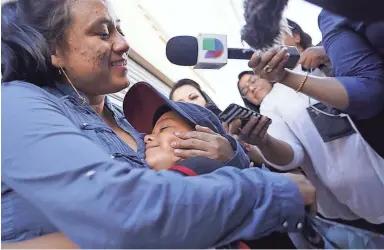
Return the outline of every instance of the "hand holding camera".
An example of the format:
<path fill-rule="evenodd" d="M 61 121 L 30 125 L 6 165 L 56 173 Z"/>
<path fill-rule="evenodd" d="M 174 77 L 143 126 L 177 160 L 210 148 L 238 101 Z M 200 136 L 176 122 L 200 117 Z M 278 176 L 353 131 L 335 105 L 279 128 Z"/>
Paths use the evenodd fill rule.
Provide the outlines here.
<path fill-rule="evenodd" d="M 219 115 L 220 120 L 226 124 L 227 129 L 228 133 L 235 137 L 237 139 L 245 143 L 253 145 L 260 145 L 266 143 L 268 136 L 267 132 L 268 128 L 271 123 L 271 119 L 256 112 L 240 106 L 235 104 L 231 104 L 230 106 Z"/>

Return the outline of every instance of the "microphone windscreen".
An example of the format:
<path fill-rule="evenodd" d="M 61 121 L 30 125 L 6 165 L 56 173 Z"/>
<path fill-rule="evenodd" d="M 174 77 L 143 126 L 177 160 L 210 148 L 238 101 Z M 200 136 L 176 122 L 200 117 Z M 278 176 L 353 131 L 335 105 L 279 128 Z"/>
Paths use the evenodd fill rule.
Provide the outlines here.
<path fill-rule="evenodd" d="M 177 36 L 172 38 L 167 42 L 166 49 L 166 55 L 169 61 L 174 64 L 182 66 L 192 66 L 196 65 L 198 57 L 198 42 L 196 38 L 192 36 Z"/>
<path fill-rule="evenodd" d="M 244 0 L 244 16 L 246 23 L 242 30 L 241 35 L 243 41 L 244 41 L 254 49 L 259 50 L 269 48 L 276 44 L 276 41 L 279 37 L 281 33 L 281 23 L 283 12 L 288 3 L 288 0 Z"/>

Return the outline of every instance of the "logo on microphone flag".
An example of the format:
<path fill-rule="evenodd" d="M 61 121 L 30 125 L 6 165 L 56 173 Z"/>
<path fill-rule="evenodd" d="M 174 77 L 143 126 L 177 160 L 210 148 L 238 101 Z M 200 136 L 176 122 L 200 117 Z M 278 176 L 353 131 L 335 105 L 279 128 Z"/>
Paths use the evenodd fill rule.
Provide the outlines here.
<path fill-rule="evenodd" d="M 224 51 L 224 46 L 222 42 L 218 39 L 214 38 L 204 38 L 203 41 L 203 50 L 206 51 L 205 58 L 211 59 L 215 59 L 220 57 L 223 55 Z"/>

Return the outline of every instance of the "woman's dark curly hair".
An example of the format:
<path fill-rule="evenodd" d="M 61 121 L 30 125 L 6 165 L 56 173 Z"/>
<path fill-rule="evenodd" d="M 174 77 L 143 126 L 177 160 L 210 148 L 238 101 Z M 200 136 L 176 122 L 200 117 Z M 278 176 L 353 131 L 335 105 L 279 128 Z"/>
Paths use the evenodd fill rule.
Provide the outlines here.
<path fill-rule="evenodd" d="M 1 57 L 2 75 L 2 82 L 8 82 L 18 80 L 30 82 L 39 86 L 46 85 L 50 85 L 60 78 L 58 71 L 52 64 L 51 59 L 51 55 L 57 45 L 63 45 L 66 40 L 66 31 L 71 22 L 70 5 L 70 0 L 14 0 L 4 3 L 1 7 L 2 11 L 1 16 L 2 21 L 1 26 L 1 45 L 2 53 Z"/>

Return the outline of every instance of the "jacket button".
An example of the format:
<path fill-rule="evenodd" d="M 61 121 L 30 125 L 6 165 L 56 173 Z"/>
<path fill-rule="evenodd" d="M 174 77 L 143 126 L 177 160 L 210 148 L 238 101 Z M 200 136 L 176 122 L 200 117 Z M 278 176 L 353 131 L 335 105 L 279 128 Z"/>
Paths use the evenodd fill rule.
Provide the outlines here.
<path fill-rule="evenodd" d="M 288 226 L 288 222 L 284 222 L 283 225 L 284 228 L 287 228 Z"/>
<path fill-rule="evenodd" d="M 93 175 L 94 176 L 96 172 L 95 170 L 91 170 L 87 172 L 86 175 L 89 179 L 92 179 Z"/>
<path fill-rule="evenodd" d="M 114 160 L 115 156 L 111 154 L 109 155 L 112 160 L 113 158 Z"/>
<path fill-rule="evenodd" d="M 297 229 L 302 229 L 303 228 L 303 224 L 302 223 L 298 223 L 297 225 Z"/>

